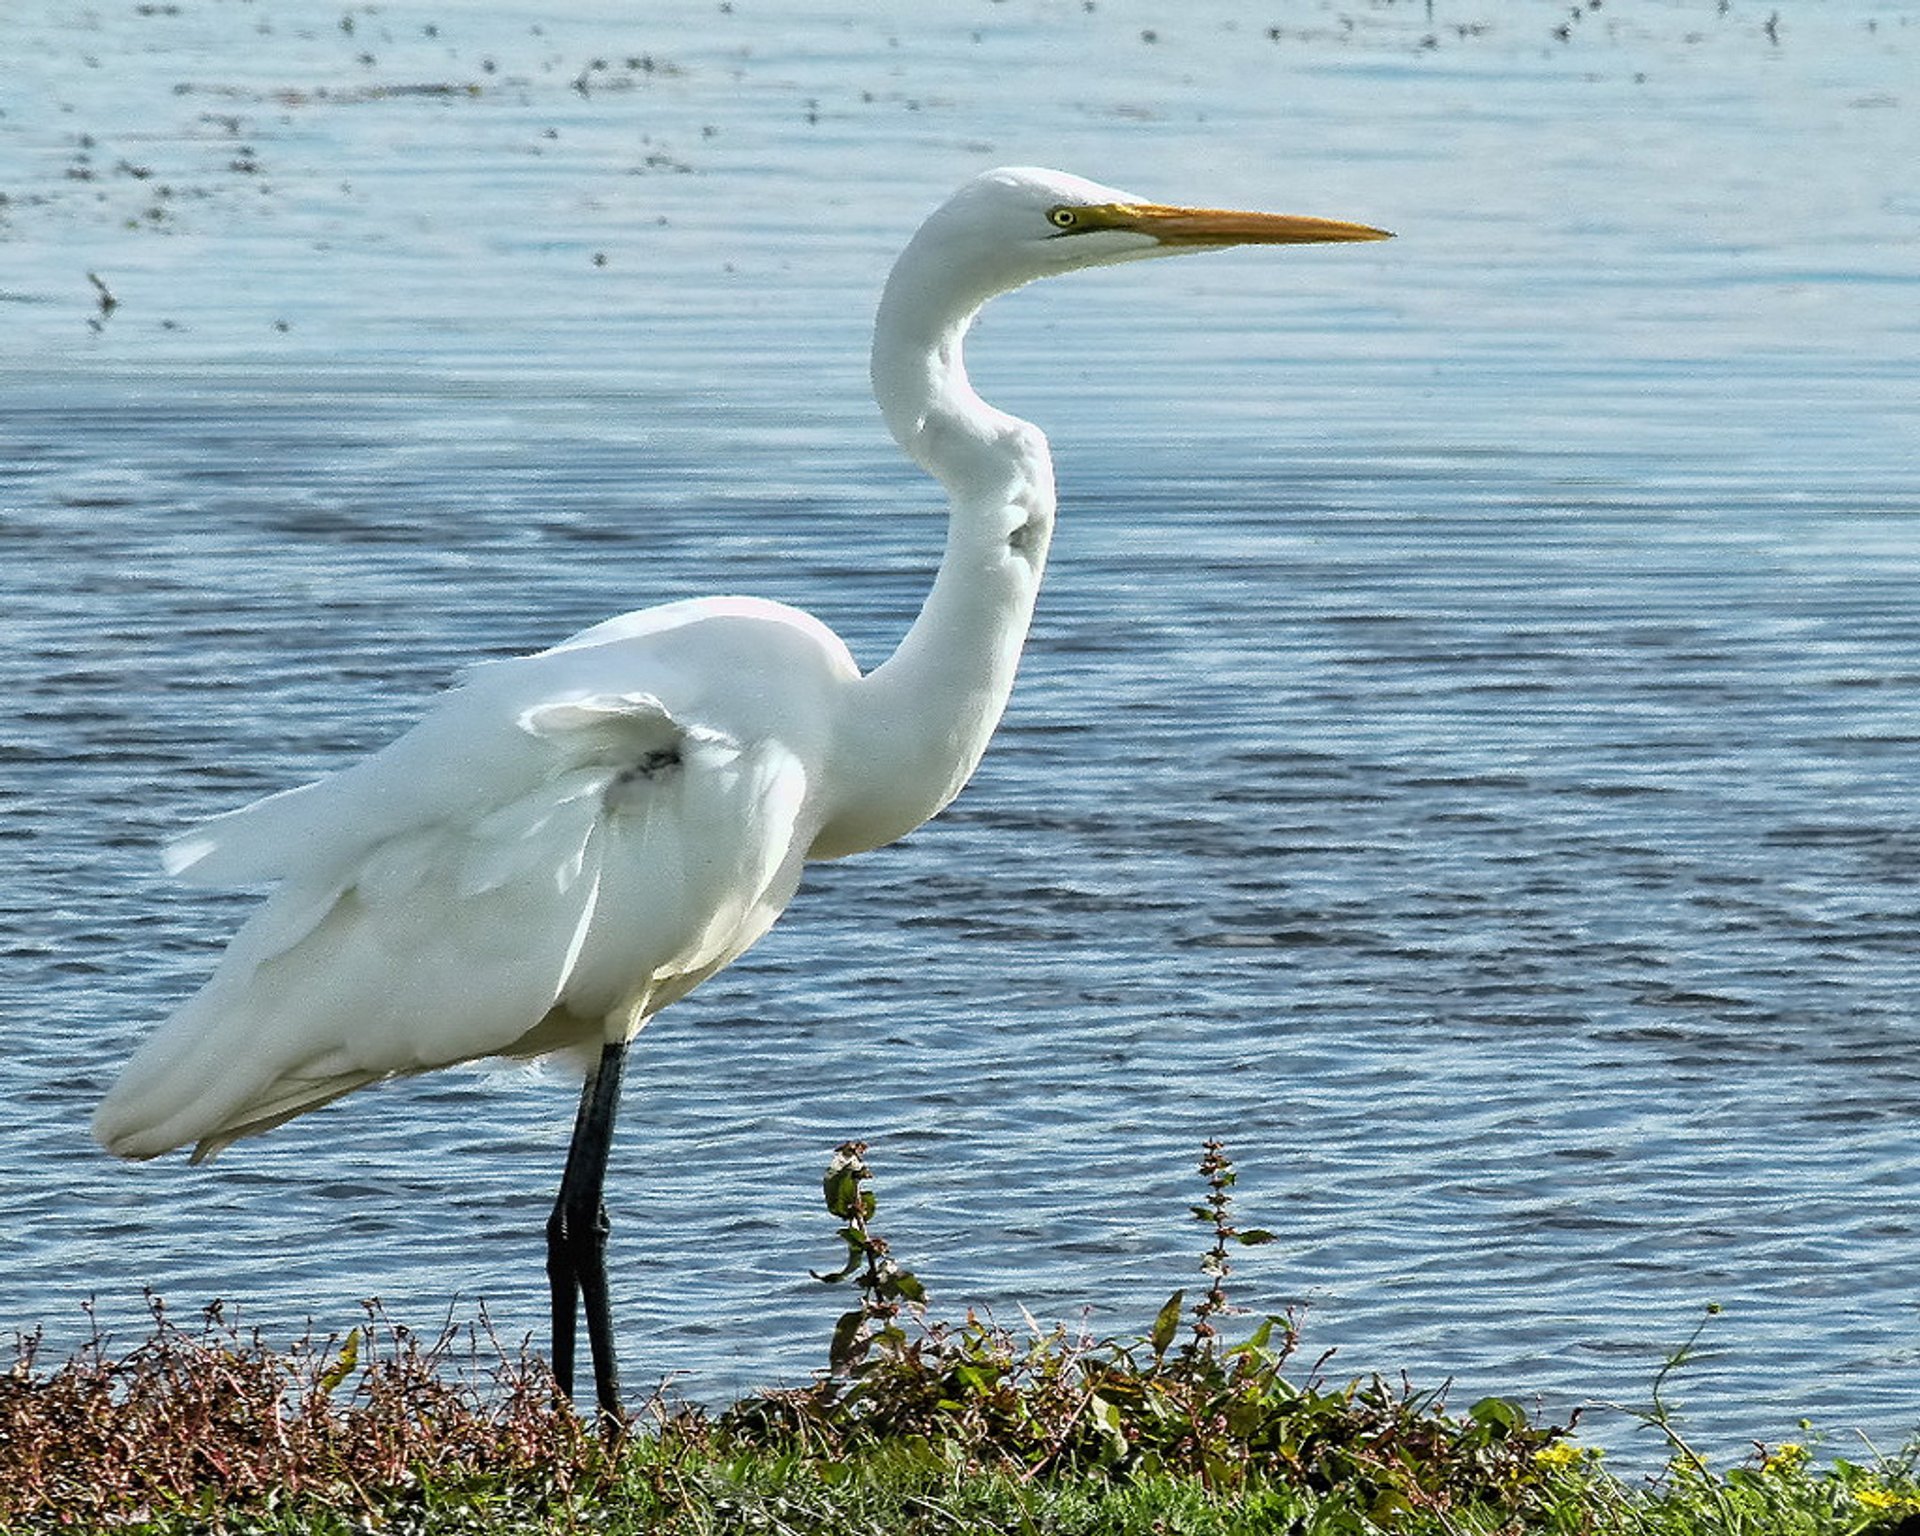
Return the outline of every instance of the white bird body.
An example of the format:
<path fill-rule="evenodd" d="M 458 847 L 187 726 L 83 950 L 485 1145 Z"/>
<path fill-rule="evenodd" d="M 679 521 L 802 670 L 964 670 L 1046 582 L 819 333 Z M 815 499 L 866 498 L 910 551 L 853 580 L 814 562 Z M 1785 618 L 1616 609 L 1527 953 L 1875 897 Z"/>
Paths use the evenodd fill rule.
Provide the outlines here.
<path fill-rule="evenodd" d="M 202 988 L 138 1050 L 96 1114 L 94 1132 L 114 1152 L 139 1159 L 193 1143 L 197 1160 L 370 1082 L 477 1058 L 601 1046 L 605 1084 L 590 1074 L 550 1240 L 557 1373 L 570 1384 L 575 1290 L 587 1303 L 602 1411 L 618 1415 L 602 1256 L 583 1235 L 597 1208 L 624 1047 L 649 1016 L 743 953 L 781 915 L 808 859 L 836 858 L 895 840 L 944 808 L 972 774 L 1006 705 L 1045 563 L 1056 508 L 1050 459 L 1040 430 L 981 402 L 966 379 L 961 343 L 975 313 L 993 295 L 1055 272 L 1219 245 L 1381 238 L 1381 231 L 1323 220 L 1163 207 L 1060 172 L 1010 168 L 978 176 L 925 221 L 894 267 L 878 310 L 872 359 L 875 393 L 895 440 L 949 490 L 946 552 L 923 610 L 892 657 L 865 675 L 833 632 L 802 611 L 752 598 L 711 598 L 666 604 L 603 622 L 536 656 L 478 666 L 410 731 L 353 768 L 203 823 L 169 847 L 168 868 L 201 883 L 275 885 Z"/>
<path fill-rule="evenodd" d="M 819 790 L 828 747 L 821 726 L 855 674 L 843 647 L 805 617 L 770 604 L 708 599 L 629 616 L 534 657 L 479 667 L 412 730 L 353 769 L 205 823 L 169 849 L 169 866 L 199 882 L 279 884 L 241 931 L 206 986 L 140 1049 L 102 1108 L 95 1127 L 113 1151 L 140 1157 L 196 1141 L 202 1155 L 371 1081 L 489 1055 L 532 1054 L 634 1032 L 648 1015 L 745 950 L 783 908 L 824 811 Z"/>
<path fill-rule="evenodd" d="M 530 1056 L 634 1035 L 648 1017 L 738 956 L 769 929 L 797 888 L 804 859 L 839 857 L 888 843 L 937 813 L 970 777 L 1009 695 L 1019 647 L 1001 642 L 964 662 L 917 642 L 864 678 L 842 641 L 810 614 L 756 598 L 701 598 L 609 619 L 541 654 L 478 666 L 414 728 L 357 766 L 200 824 L 167 848 L 167 868 L 199 884 L 278 886 L 236 937 L 207 985 L 135 1054 L 95 1123 L 114 1152 L 141 1158 L 195 1142 L 199 1158 L 367 1083 L 482 1057 Z M 947 604 L 983 611 L 1010 602 L 1030 613 L 1037 566 L 998 540 L 1017 572 L 976 571 L 941 592 L 940 623 L 957 622 Z"/>

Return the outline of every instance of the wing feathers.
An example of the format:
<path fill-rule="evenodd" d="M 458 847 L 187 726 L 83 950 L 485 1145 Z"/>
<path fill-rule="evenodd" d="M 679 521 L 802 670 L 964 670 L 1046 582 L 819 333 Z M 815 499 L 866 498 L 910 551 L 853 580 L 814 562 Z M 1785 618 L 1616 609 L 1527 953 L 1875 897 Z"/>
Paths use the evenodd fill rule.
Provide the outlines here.
<path fill-rule="evenodd" d="M 116 1153 L 140 1158 L 196 1141 L 203 1156 L 372 1081 L 511 1050 L 562 1011 L 591 1029 L 616 1016 L 631 1024 L 737 955 L 770 926 L 795 886 L 804 841 L 796 832 L 808 778 L 795 753 L 772 741 L 748 747 L 716 730 L 677 720 L 655 694 L 586 690 L 495 713 L 460 744 L 488 760 L 443 772 L 426 750 L 456 739 L 445 718 L 470 709 L 446 707 L 392 747 L 338 778 L 277 796 L 198 827 L 169 850 L 169 867 L 211 879 L 279 874 L 284 883 L 242 929 L 208 983 L 140 1048 L 96 1115 L 95 1134 Z"/>
<path fill-rule="evenodd" d="M 601 694 L 536 705 L 521 712 L 516 722 L 524 732 L 539 737 L 593 741 L 617 749 L 624 745 L 664 744 L 676 740 L 682 730 L 658 698 L 649 693 Z"/>

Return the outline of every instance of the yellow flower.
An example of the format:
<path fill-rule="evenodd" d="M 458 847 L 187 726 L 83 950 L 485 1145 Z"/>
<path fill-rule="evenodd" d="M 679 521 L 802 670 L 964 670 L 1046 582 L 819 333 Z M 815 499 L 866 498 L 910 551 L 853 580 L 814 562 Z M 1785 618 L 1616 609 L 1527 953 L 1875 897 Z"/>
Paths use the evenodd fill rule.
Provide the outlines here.
<path fill-rule="evenodd" d="M 1581 1461 L 1585 1454 L 1582 1448 L 1567 1440 L 1559 1440 L 1535 1452 L 1534 1459 L 1537 1466 L 1551 1470 L 1560 1470 Z"/>
<path fill-rule="evenodd" d="M 1763 1457 L 1762 1467 L 1765 1472 L 1791 1473 L 1803 1467 L 1811 1457 L 1804 1445 L 1794 1442 L 1783 1442 Z"/>
<path fill-rule="evenodd" d="M 1875 1512 L 1920 1510 L 1920 1495 L 1902 1492 L 1871 1484 L 1856 1486 L 1850 1490 L 1856 1502 Z"/>

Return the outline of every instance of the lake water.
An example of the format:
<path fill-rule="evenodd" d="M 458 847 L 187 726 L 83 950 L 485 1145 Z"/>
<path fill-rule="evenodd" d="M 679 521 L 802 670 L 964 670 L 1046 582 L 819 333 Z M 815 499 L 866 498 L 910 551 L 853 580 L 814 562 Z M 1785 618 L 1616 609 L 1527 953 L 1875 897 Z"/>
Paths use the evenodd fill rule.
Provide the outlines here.
<path fill-rule="evenodd" d="M 616 1299 L 629 1378 L 716 1400 L 818 1367 L 841 1296 L 806 1277 L 835 1256 L 816 1181 L 836 1141 L 871 1140 L 886 1230 L 936 1299 L 1134 1331 L 1194 1269 L 1193 1162 L 1211 1134 L 1239 1159 L 1243 1216 L 1283 1237 L 1242 1264 L 1238 1299 L 1260 1310 L 1302 1303 L 1308 1355 L 1545 1406 L 1636 1402 L 1709 1300 L 1725 1307 L 1671 1391 L 1716 1456 L 1814 1424 L 1849 1455 L 1920 1425 L 1920 954 L 1920 175 L 1920 9 L 1645 0 L 1563 5 L 971 3 L 491 6 L 208 0 L 117 10 L 19 0 L 0 19 L 0 699 L 1 1325 L 80 1337 L 85 1297 L 131 1329 L 147 1285 L 184 1311 L 218 1296 L 274 1338 L 349 1327 L 366 1295 L 422 1325 L 485 1300 L 505 1333 L 545 1332 L 541 1239 L 576 1091 L 558 1072 L 467 1069 L 361 1094 L 202 1166 L 113 1163 L 85 1135 L 91 1107 L 136 1038 L 195 986 L 251 898 L 178 889 L 157 872 L 157 844 L 194 819 L 347 763 L 401 730 L 466 661 L 534 649 L 612 612 L 701 591 L 758 591 L 819 612 L 871 665 L 910 622 L 942 540 L 937 497 L 888 445 L 863 386 L 866 324 L 887 261 L 926 208 L 986 163 L 1049 162 L 1166 199 L 1276 207 L 1390 226 L 1393 244 L 1235 254 L 1086 275 L 1001 300 L 971 354 L 982 393 L 1048 428 L 1060 463 L 1062 526 L 1019 692 L 985 767 L 954 809 L 897 847 L 816 872 L 775 934 L 642 1037 L 611 1177 Z M 1625 1414 L 1594 1407 L 1585 1430 L 1630 1465 L 1659 1459 Z"/>

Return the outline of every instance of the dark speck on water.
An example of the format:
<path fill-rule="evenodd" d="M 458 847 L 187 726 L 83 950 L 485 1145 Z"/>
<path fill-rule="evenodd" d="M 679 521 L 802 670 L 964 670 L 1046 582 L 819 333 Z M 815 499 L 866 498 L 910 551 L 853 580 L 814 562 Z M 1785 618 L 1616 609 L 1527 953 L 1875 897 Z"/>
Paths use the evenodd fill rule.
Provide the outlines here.
<path fill-rule="evenodd" d="M 1505 6 L 1298 8 L 1257 31 L 1224 5 L 1157 20 L 1016 0 L 980 12 L 837 0 L 646 21 L 615 0 L 441 11 L 404 0 L 323 22 L 292 0 L 120 12 L 14 0 L 8 50 L 34 61 L 0 114 L 0 698 L 1 1188 L 10 1231 L 0 1325 L 83 1338 L 85 1299 L 132 1331 L 149 1284 L 180 1309 L 218 1298 L 274 1338 L 351 1325 L 368 1294 L 415 1321 L 486 1301 L 503 1334 L 544 1330 L 541 1233 L 576 1091 L 561 1072 L 465 1069 L 360 1094 L 201 1166 L 114 1164 L 86 1136 L 91 1108 L 136 1039 L 198 984 L 253 897 L 169 883 L 156 851 L 191 821 L 349 763 L 403 729 L 461 671 L 651 601 L 753 591 L 817 611 L 872 665 L 910 622 L 941 547 L 938 495 L 888 444 L 865 389 L 866 328 L 886 265 L 923 210 L 985 163 L 1051 163 L 1172 200 L 1277 207 L 1394 227 L 1398 242 L 1126 268 L 1001 301 L 971 352 L 981 392 L 1051 434 L 1063 493 L 1047 588 L 1013 708 L 978 778 L 950 812 L 894 849 L 816 870 L 778 930 L 639 1041 L 611 1181 L 614 1282 L 630 1372 L 712 1400 L 820 1367 L 839 1300 L 807 1279 L 832 1238 L 814 1206 L 828 1148 L 871 1141 L 895 1242 L 936 1299 L 1138 1331 L 1192 1270 L 1191 1163 L 1208 1135 L 1231 1148 L 1245 1217 L 1280 1234 L 1238 1276 L 1254 1310 L 1306 1303 L 1306 1340 L 1340 1365 L 1545 1403 L 1635 1402 L 1711 1299 L 1710 1348 L 1671 1383 L 1696 1445 L 1726 1455 L 1814 1424 L 1895 1444 L 1915 1426 L 1920 990 L 1920 281 L 1912 261 L 1920 10 L 1849 0 L 1787 12 L 1621 0 L 1553 18 Z M 1583 1422 L 1621 1457 L 1659 1457 L 1619 1414 Z"/>

